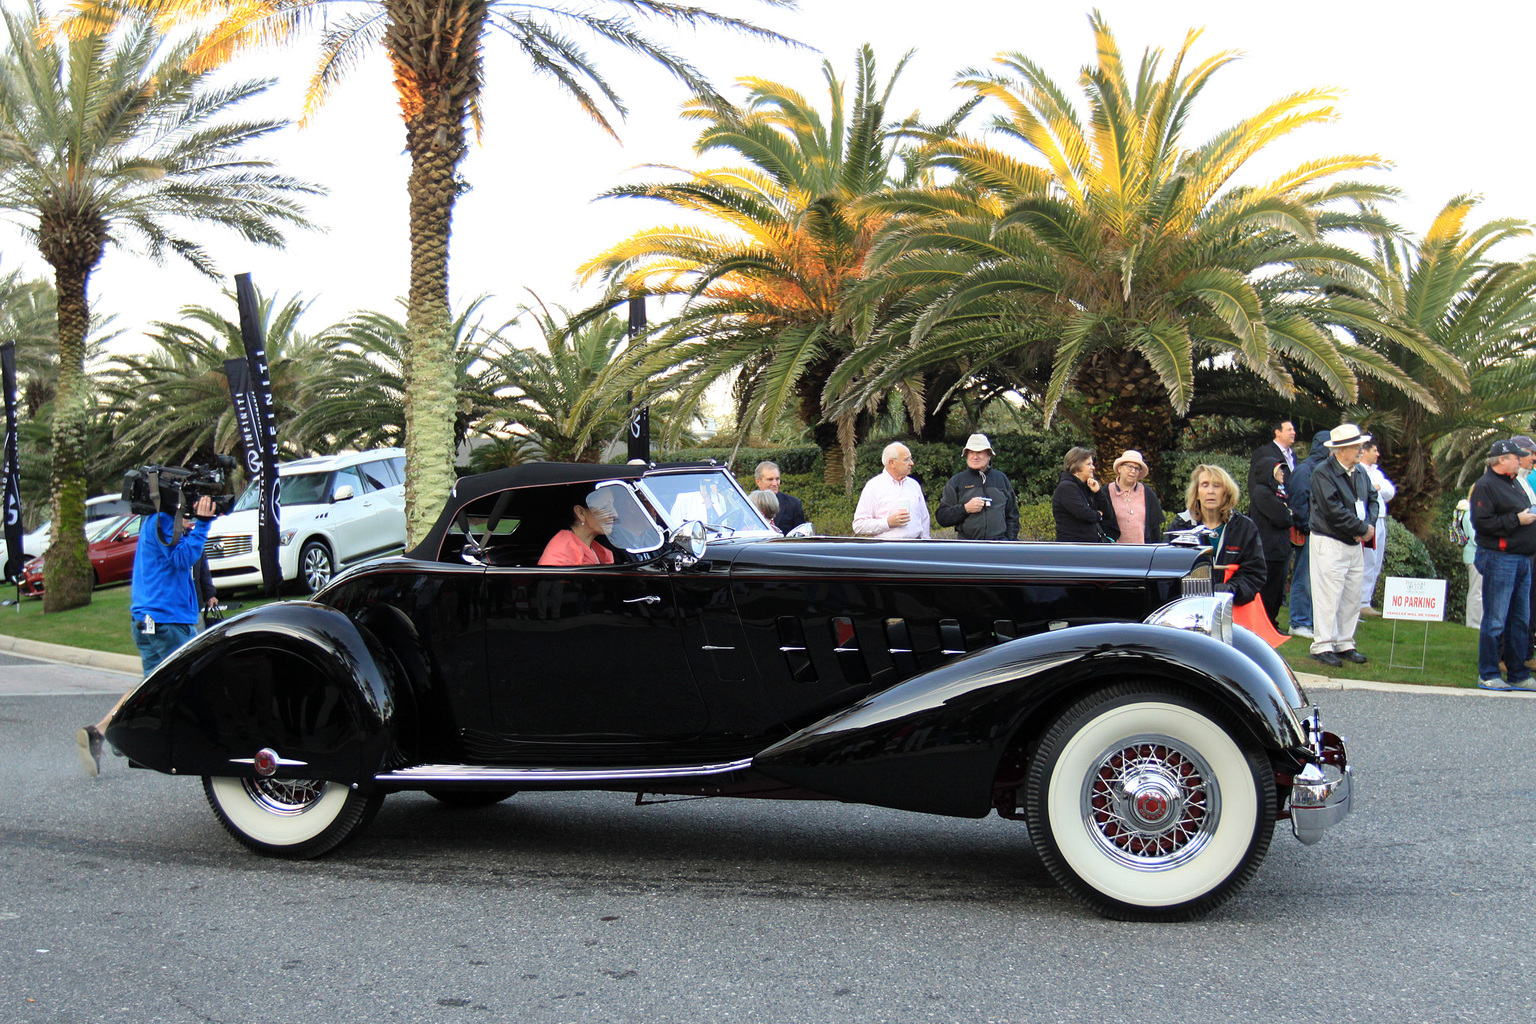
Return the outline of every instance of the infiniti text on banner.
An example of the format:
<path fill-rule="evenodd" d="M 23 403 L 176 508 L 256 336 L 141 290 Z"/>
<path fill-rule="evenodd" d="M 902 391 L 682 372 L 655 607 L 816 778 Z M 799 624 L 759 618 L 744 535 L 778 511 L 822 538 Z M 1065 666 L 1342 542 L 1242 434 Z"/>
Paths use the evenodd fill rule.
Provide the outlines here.
<path fill-rule="evenodd" d="M 260 483 L 258 526 L 258 547 L 264 586 L 268 595 L 276 595 L 282 581 L 278 555 L 280 528 L 280 483 L 278 471 L 276 422 L 264 333 L 259 315 L 257 298 L 249 273 L 235 276 L 242 340 L 246 355 L 248 404 L 246 412 L 240 412 L 242 432 L 246 445 L 247 469 Z M 234 401 L 238 413 L 243 403 L 237 393 Z M 247 411 L 253 433 L 245 433 Z M 231 375 L 232 395 L 235 381 Z"/>
<path fill-rule="evenodd" d="M 19 576 L 27 555 L 23 552 L 23 531 L 21 517 L 16 399 L 15 342 L 0 343 L 0 390 L 3 394 L 5 422 L 3 457 L 0 465 L 3 469 L 3 503 L 0 508 L 3 513 L 3 531 L 7 551 L 5 564 L 0 566 L 0 578 L 11 580 Z"/>

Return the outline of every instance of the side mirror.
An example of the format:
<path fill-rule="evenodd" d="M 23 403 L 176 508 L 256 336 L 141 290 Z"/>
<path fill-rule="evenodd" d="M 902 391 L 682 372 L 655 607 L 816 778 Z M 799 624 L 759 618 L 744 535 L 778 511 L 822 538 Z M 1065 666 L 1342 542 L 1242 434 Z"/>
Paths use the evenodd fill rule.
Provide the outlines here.
<path fill-rule="evenodd" d="M 668 536 L 668 542 L 684 559 L 686 564 L 691 564 L 699 560 L 705 554 L 707 533 L 704 524 L 698 521 L 688 521 L 673 529 Z"/>
<path fill-rule="evenodd" d="M 786 535 L 788 537 L 808 537 L 815 536 L 814 523 L 806 522 L 793 527 Z"/>
<path fill-rule="evenodd" d="M 349 484 L 343 484 L 334 491 L 332 498 L 332 503 L 352 499 L 354 495 L 353 487 Z"/>

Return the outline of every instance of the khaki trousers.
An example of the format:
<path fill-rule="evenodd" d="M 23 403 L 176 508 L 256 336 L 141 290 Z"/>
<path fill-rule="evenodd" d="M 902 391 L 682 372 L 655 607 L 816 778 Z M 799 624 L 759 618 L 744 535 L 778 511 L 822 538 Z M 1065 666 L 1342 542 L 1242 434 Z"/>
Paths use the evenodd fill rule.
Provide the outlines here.
<path fill-rule="evenodd" d="M 1309 650 L 1315 654 L 1326 651 L 1343 652 L 1355 648 L 1354 636 L 1360 615 L 1362 587 L 1365 567 L 1363 549 L 1359 544 L 1348 544 L 1314 531 L 1308 542 L 1312 546 L 1309 563 L 1313 608 L 1313 641 Z"/>

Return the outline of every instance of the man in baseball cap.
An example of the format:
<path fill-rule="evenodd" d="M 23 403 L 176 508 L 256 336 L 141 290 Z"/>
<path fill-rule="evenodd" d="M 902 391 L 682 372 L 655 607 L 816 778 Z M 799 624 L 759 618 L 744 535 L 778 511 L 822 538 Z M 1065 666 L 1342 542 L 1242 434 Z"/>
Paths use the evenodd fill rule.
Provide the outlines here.
<path fill-rule="evenodd" d="M 955 527 L 957 536 L 963 539 L 1018 540 L 1020 524 L 1016 495 L 1010 481 L 1004 473 L 991 467 L 993 452 L 990 442 L 984 434 L 972 433 L 963 449 L 966 468 L 950 479 L 943 490 L 937 512 L 939 526 Z"/>
<path fill-rule="evenodd" d="M 1515 481 L 1526 450 L 1515 439 L 1495 441 L 1488 452 L 1485 474 L 1474 484 L 1470 497 L 1476 549 L 1473 563 L 1482 577 L 1483 614 L 1480 626 L 1478 657 L 1479 687 L 1492 690 L 1535 690 L 1530 669 L 1526 664 L 1531 652 L 1530 620 L 1532 559 L 1536 552 L 1536 511 L 1532 511 L 1532 502 Z M 1507 673 L 1507 681 L 1500 673 L 1501 660 Z"/>

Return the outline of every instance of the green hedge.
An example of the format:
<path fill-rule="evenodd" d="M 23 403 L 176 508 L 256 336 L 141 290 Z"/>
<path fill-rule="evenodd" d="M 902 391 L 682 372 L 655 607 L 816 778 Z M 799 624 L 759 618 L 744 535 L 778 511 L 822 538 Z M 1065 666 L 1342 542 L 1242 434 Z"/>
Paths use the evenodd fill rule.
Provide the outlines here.
<path fill-rule="evenodd" d="M 732 448 L 698 447 L 661 452 L 653 456 L 657 462 L 682 462 L 715 459 L 723 464 L 729 462 L 732 469 L 739 475 L 744 473 L 749 481 L 757 464 L 765 460 L 777 463 L 783 476 L 821 472 L 821 451 L 813 445 L 788 448 L 739 448 L 732 459 Z"/>

